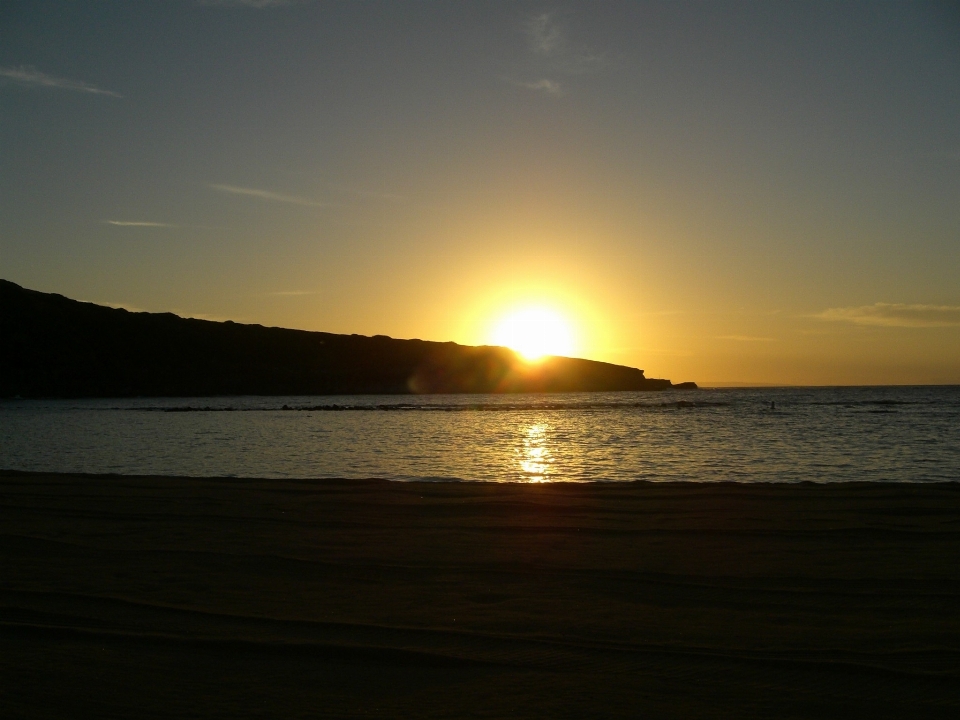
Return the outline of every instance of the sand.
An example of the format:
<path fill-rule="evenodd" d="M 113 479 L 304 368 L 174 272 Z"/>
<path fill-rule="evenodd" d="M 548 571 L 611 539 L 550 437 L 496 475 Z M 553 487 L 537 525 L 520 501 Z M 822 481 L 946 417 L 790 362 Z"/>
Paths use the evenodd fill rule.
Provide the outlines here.
<path fill-rule="evenodd" d="M 960 712 L 960 484 L 710 485 L 677 484 L 557 485 L 402 484 L 379 481 L 288 481 L 0 473 L 0 713 L 4 718 L 85 717 L 629 717 L 699 718 L 958 717 Z"/>

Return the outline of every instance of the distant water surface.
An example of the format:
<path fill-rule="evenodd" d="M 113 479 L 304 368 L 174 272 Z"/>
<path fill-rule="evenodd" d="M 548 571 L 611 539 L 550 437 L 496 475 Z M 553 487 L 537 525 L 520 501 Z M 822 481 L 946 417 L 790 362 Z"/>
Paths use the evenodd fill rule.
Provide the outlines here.
<path fill-rule="evenodd" d="M 0 402 L 0 468 L 41 471 L 202 476 L 337 478 L 510 482 L 651 480 L 655 481 L 822 482 L 867 481 L 927 482 L 960 480 L 960 387 L 745 388 L 639 393 L 516 395 L 161 398 Z"/>

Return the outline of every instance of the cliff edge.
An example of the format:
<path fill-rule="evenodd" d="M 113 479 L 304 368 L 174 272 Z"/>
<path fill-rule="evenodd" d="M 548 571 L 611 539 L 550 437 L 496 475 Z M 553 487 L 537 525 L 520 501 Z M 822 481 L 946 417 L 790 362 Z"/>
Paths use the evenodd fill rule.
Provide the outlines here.
<path fill-rule="evenodd" d="M 549 357 L 537 363 L 526 363 L 508 348 L 337 334 L 184 318 L 168 313 L 133 312 L 72 300 L 60 295 L 29 290 L 0 279 L 0 397 L 73 397 L 476 393 L 558 392 L 684 389 L 696 388 L 692 382 L 674 386 L 669 380 L 645 378 L 643 370 L 585 359 Z"/>

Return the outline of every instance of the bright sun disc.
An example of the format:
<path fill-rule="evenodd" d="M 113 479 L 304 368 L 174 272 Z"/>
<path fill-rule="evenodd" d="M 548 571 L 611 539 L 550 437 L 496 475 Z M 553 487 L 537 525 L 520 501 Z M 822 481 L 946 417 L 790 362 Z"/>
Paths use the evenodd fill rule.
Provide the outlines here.
<path fill-rule="evenodd" d="M 573 340 L 569 325 L 563 317 L 554 311 L 544 308 L 533 307 L 519 310 L 509 314 L 500 320 L 493 330 L 492 339 L 494 344 L 508 347 L 518 352 L 528 360 L 536 360 L 547 355 L 555 355 L 570 356 L 573 351 Z"/>

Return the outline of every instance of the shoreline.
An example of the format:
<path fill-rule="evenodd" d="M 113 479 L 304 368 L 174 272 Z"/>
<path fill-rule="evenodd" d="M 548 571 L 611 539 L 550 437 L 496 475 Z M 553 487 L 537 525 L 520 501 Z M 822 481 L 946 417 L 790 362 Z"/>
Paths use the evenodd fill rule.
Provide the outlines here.
<path fill-rule="evenodd" d="M 0 674 L 13 680 L 0 697 L 10 717 L 226 715 L 235 716 L 458 716 L 845 717 L 866 712 L 878 717 L 953 717 L 960 705 L 960 483 L 510 483 L 323 480 L 55 474 L 0 471 Z"/>

